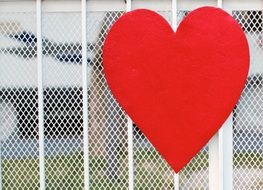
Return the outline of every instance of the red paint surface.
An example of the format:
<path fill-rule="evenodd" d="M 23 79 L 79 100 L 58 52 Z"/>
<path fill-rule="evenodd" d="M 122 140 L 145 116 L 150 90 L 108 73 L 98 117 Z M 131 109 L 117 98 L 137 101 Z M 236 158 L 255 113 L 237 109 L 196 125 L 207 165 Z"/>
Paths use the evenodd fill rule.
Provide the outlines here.
<path fill-rule="evenodd" d="M 180 171 L 198 152 L 220 128 L 237 102 L 244 86 L 248 72 L 249 64 L 249 54 L 248 43 L 242 30 L 235 20 L 221 9 L 210 7 L 204 7 L 192 11 L 181 23 L 175 33 L 165 19 L 156 13 L 149 10 L 140 9 L 125 14 L 113 25 L 106 39 L 103 51 L 103 63 L 107 81 L 114 96 L 120 104 L 158 151 L 176 172 Z"/>

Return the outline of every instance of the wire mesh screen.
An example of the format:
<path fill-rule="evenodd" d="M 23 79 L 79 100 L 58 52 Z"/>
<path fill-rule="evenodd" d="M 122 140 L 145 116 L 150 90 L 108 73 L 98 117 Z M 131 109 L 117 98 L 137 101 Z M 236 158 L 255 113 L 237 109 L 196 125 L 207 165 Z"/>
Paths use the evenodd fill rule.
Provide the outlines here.
<path fill-rule="evenodd" d="M 128 189 L 128 139 L 127 116 L 112 96 L 104 78 L 102 63 L 102 47 L 108 31 L 112 25 L 124 12 L 120 11 L 109 12 L 87 12 L 87 60 L 82 60 L 81 12 L 42 12 L 42 45 L 44 101 L 44 139 L 45 161 L 45 179 L 46 189 L 84 189 L 83 120 L 83 99 L 82 68 L 83 64 L 87 64 L 88 70 L 88 100 L 89 154 L 89 169 L 90 189 Z M 39 156 L 37 87 L 36 34 L 36 21 L 34 13 L 0 13 L 0 117 L 1 179 L 3 189 L 39 189 Z M 251 54 L 251 65 L 250 72 L 246 87 L 239 102 L 236 107 L 233 114 L 234 176 L 234 190 L 263 189 L 263 167 L 262 88 L 263 56 L 262 11 L 234 11 L 233 16 L 239 21 L 247 35 L 249 41 Z M 174 189 L 174 173 L 135 124 L 133 125 L 134 181 L 135 189 Z M 208 165 L 208 148 L 206 145 L 180 173 L 179 180 L 180 189 L 208 189 Z M 171 11 L 158 11 L 171 23 Z M 179 11 L 177 20 L 181 21 L 188 11 Z"/>
<path fill-rule="evenodd" d="M 249 75 L 246 86 L 234 112 L 234 128 L 233 136 L 234 156 L 233 160 L 234 164 L 234 189 L 241 190 L 263 189 L 263 113 L 263 90 L 262 86 L 263 82 L 262 78 L 263 70 L 263 34 L 262 30 L 263 24 L 262 20 L 263 16 L 262 11 L 233 11 L 233 15 L 241 25 L 246 34 L 248 41 L 249 40 L 251 65 Z"/>
<path fill-rule="evenodd" d="M 82 78 L 81 35 L 81 14 L 69 12 L 65 13 L 54 12 L 52 13 L 42 13 L 42 26 L 43 70 L 44 104 L 44 120 L 45 152 L 45 163 L 46 185 L 46 189 L 70 189 L 74 188 L 79 189 L 83 188 L 83 148 L 82 141 L 83 137 L 82 88 Z"/>
<path fill-rule="evenodd" d="M 0 118 L 1 170 L 1 177 L 2 187 L 5 189 L 37 189 L 39 184 L 39 179 L 38 138 L 37 101 L 37 91 L 36 87 L 37 79 L 36 46 L 36 40 L 35 36 L 36 28 L 36 20 L 35 13 L 0 13 L 0 39 L 1 43 L 0 52 L 0 72 Z"/>
<path fill-rule="evenodd" d="M 89 89 L 89 139 L 90 169 L 91 189 L 127 189 L 128 185 L 128 179 L 127 134 L 127 121 L 126 116 L 120 107 L 112 96 L 104 78 L 102 64 L 102 47 L 107 33 L 111 26 L 124 12 L 89 12 L 87 15 L 87 38 L 89 42 L 88 49 L 88 54 L 91 61 L 92 68 L 91 77 L 91 83 Z"/>

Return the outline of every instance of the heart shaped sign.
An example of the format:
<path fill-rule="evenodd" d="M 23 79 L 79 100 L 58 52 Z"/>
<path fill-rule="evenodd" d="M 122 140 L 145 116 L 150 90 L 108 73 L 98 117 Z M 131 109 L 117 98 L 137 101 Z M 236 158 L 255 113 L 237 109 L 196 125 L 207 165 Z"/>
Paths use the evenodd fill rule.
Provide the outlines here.
<path fill-rule="evenodd" d="M 114 96 L 123 108 L 164 158 L 176 172 L 180 171 L 200 150 L 219 129 L 231 112 L 238 100 L 245 83 L 249 67 L 249 52 L 247 40 L 240 26 L 232 17 L 221 9 L 210 7 L 202 7 L 191 12 L 181 23 L 175 33 L 165 19 L 153 11 L 142 9 L 132 11 L 123 15 L 112 27 L 106 39 L 103 50 L 103 62 L 106 79 Z"/>

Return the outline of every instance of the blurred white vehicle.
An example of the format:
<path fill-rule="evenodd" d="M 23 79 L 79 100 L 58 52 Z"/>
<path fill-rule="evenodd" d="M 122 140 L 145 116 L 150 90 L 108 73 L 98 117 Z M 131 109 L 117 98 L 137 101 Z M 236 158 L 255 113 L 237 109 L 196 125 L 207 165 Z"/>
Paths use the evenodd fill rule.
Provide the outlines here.
<path fill-rule="evenodd" d="M 0 140 L 7 139 L 15 130 L 19 138 L 38 138 L 38 133 L 37 82 L 37 52 L 36 43 L 38 39 L 36 37 L 36 27 L 34 22 L 30 22 L 29 16 L 21 14 L 2 14 L 0 22 L 0 132 Z M 82 57 L 81 32 L 80 28 L 76 28 L 76 22 L 67 22 L 74 17 L 79 20 L 79 14 L 62 14 L 54 20 L 52 16 L 47 14 L 44 22 L 58 25 L 52 29 L 43 27 L 42 51 L 43 73 L 44 101 L 44 117 L 45 123 L 50 122 L 45 128 L 45 133 L 47 137 L 51 137 L 59 133 L 68 137 L 76 135 L 80 133 L 82 129 L 82 114 L 82 101 L 80 97 L 82 93 Z M 84 60 L 88 67 L 88 84 L 90 83 L 92 64 L 94 44 L 98 36 L 99 31 L 93 31 L 92 35 L 89 33 L 88 52 L 88 60 Z M 93 24 L 100 28 L 100 23 L 95 20 Z M 68 118 L 76 122 L 67 123 Z M 54 30 L 60 26 L 64 26 L 60 30 Z M 76 30 L 72 30 L 75 26 Z"/>

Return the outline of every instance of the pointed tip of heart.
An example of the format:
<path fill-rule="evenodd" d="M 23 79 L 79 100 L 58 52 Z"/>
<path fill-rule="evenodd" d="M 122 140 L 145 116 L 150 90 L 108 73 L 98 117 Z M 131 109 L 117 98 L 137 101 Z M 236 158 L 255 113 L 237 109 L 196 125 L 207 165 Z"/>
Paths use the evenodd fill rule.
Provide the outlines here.
<path fill-rule="evenodd" d="M 180 169 L 173 169 L 173 171 L 177 174 L 182 170 Z"/>
<path fill-rule="evenodd" d="M 191 158 L 188 160 L 183 160 L 185 161 L 181 160 L 179 161 L 174 159 L 172 160 L 169 158 L 167 158 L 165 159 L 170 166 L 177 175 L 189 162 L 190 162 Z M 174 158 L 176 158 L 175 156 Z"/>
<path fill-rule="evenodd" d="M 182 164 L 178 165 L 178 164 L 171 166 L 174 172 L 177 174 L 182 170 L 184 169 L 188 162 L 186 164 Z"/>
<path fill-rule="evenodd" d="M 172 168 L 175 173 L 177 174 L 182 170 L 184 169 L 185 165 L 181 166 L 175 165 L 177 166 L 173 166 L 171 165 Z"/>

